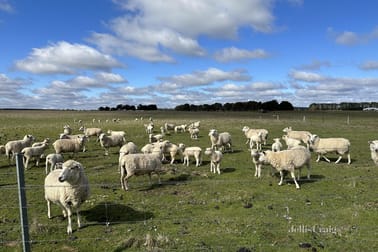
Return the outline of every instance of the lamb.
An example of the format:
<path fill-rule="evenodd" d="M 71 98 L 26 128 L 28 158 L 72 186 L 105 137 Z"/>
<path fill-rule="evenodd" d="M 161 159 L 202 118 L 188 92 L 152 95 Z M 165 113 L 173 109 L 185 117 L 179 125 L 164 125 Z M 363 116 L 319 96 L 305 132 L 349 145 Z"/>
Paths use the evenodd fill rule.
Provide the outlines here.
<path fill-rule="evenodd" d="M 163 155 L 163 160 L 164 162 L 165 158 L 164 154 L 169 154 L 171 159 L 170 165 L 171 164 L 173 164 L 175 160 L 176 155 L 179 154 L 181 157 L 182 155 L 182 151 L 179 147 L 179 146 L 173 143 L 171 143 L 167 141 L 166 141 L 162 143 Z"/>
<path fill-rule="evenodd" d="M 48 154 L 46 157 L 46 163 L 45 161 L 46 171 L 46 175 L 49 173 L 48 168 L 49 163 L 50 165 L 50 172 L 56 168 L 58 164 L 59 163 L 63 163 L 64 161 L 63 156 L 61 154 L 51 153 L 53 154 Z"/>
<path fill-rule="evenodd" d="M 15 157 L 16 153 L 20 153 L 21 152 L 23 148 L 31 146 L 34 140 L 35 140 L 34 136 L 30 135 L 25 135 L 23 139 L 21 140 L 16 140 L 10 141 L 5 144 L 5 153 L 9 160 L 11 159 L 11 153 L 12 155 L 12 159 Z"/>
<path fill-rule="evenodd" d="M 149 142 L 151 143 L 155 142 L 159 142 L 163 140 L 164 135 L 162 134 L 158 134 L 152 135 L 154 134 L 149 134 Z"/>
<path fill-rule="evenodd" d="M 126 141 L 124 137 L 123 136 L 119 134 L 113 135 L 109 135 L 109 136 L 104 133 L 103 133 L 99 136 L 101 146 L 103 147 L 105 151 L 105 155 L 108 155 L 109 153 L 109 148 L 112 147 L 122 147 L 122 145 L 124 145 Z"/>
<path fill-rule="evenodd" d="M 196 167 L 198 167 L 201 165 L 202 161 L 202 150 L 200 147 L 194 146 L 190 147 L 186 147 L 184 144 L 180 143 L 179 146 L 179 147 L 182 151 L 183 159 L 183 164 L 189 166 L 189 161 L 190 156 L 193 156 L 195 158 L 196 162 Z"/>
<path fill-rule="evenodd" d="M 272 149 L 272 151 L 276 152 L 281 150 L 282 149 L 282 145 L 280 141 L 280 138 L 274 138 L 274 140 L 273 138 L 274 142 L 271 147 Z"/>
<path fill-rule="evenodd" d="M 252 129 L 247 126 L 244 126 L 242 129 L 246 138 L 247 138 L 247 142 L 244 144 L 248 144 L 251 137 L 251 135 L 255 134 L 257 131 L 257 133 L 260 132 L 262 133 L 262 136 L 264 145 L 266 145 L 266 144 L 268 140 L 269 131 L 265 129 Z"/>
<path fill-rule="evenodd" d="M 101 128 L 87 128 L 83 126 L 82 125 L 79 129 L 79 131 L 83 131 L 85 136 L 89 137 L 88 138 L 92 136 L 96 136 L 97 138 L 96 142 L 97 141 L 99 141 L 99 136 L 103 133 Z"/>
<path fill-rule="evenodd" d="M 197 121 L 193 122 L 189 124 L 189 128 L 200 128 L 200 121 Z"/>
<path fill-rule="evenodd" d="M 122 135 L 120 136 L 125 137 L 126 136 L 126 132 L 124 131 L 120 131 L 108 130 L 107 133 L 109 135 Z"/>
<path fill-rule="evenodd" d="M 64 125 L 63 130 L 63 134 L 69 135 L 72 134 L 72 128 L 68 125 Z"/>
<path fill-rule="evenodd" d="M 293 131 L 291 126 L 283 129 L 283 133 L 284 131 L 288 137 L 296 139 L 301 141 L 307 145 L 307 148 L 309 148 L 309 144 L 308 142 L 310 138 L 311 133 L 308 131 Z"/>
<path fill-rule="evenodd" d="M 152 134 L 153 132 L 154 127 L 154 123 L 152 122 L 148 124 L 144 124 L 145 130 L 147 134 Z"/>
<path fill-rule="evenodd" d="M 378 140 L 373 140 L 375 141 L 368 141 L 368 142 L 370 145 L 371 157 L 373 161 L 377 166 L 378 164 Z"/>
<path fill-rule="evenodd" d="M 70 152 L 72 152 L 74 156 L 76 152 L 78 152 L 85 149 L 85 144 L 87 140 L 87 137 L 85 136 L 78 136 L 77 138 L 71 139 L 59 139 L 54 142 L 53 145 L 55 152 L 58 154 Z"/>
<path fill-rule="evenodd" d="M 260 178 L 261 176 L 261 168 L 262 162 L 259 161 L 260 156 L 260 152 L 259 151 L 255 149 L 251 149 L 251 152 L 250 152 L 252 159 L 253 164 L 254 162 L 255 168 L 255 172 L 254 176 Z"/>
<path fill-rule="evenodd" d="M 33 147 L 26 147 L 22 149 L 21 153 L 23 154 L 24 158 L 24 167 L 27 171 L 29 162 L 34 156 L 36 160 L 36 166 L 39 166 L 39 162 L 41 157 L 44 153 L 44 152 L 48 147 L 48 143 L 43 143 L 42 145 Z"/>
<path fill-rule="evenodd" d="M 188 129 L 190 136 L 191 139 L 198 139 L 199 132 L 199 128 L 195 127 L 189 127 Z"/>
<path fill-rule="evenodd" d="M 331 162 L 330 161 L 325 155 L 325 154 L 334 152 L 339 155 L 339 157 L 336 161 L 335 164 L 339 163 L 342 158 L 343 154 L 347 154 L 348 162 L 349 165 L 351 163 L 350 150 L 350 142 L 348 139 L 344 138 L 321 138 L 315 134 L 311 135 L 310 134 L 309 145 L 310 149 L 319 155 L 316 161 L 316 162 L 320 162 L 319 161 L 322 156 L 327 162 Z"/>
<path fill-rule="evenodd" d="M 301 142 L 302 141 L 294 138 L 292 138 L 287 135 L 283 135 L 282 138 L 285 142 L 287 146 L 287 149 L 291 149 L 295 147 L 300 146 Z"/>
<path fill-rule="evenodd" d="M 36 142 L 32 144 L 32 147 L 35 147 L 40 146 L 46 143 L 48 144 L 50 142 L 50 138 L 45 138 L 44 141 L 40 142 Z"/>
<path fill-rule="evenodd" d="M 210 172 L 212 172 L 220 174 L 220 164 L 222 160 L 223 156 L 222 152 L 217 150 L 215 150 L 212 148 L 206 148 L 205 152 L 204 152 L 205 154 L 210 156 L 210 162 L 211 160 L 210 167 Z"/>
<path fill-rule="evenodd" d="M 284 171 L 289 171 L 293 179 L 297 189 L 301 188 L 300 187 L 295 177 L 295 169 L 299 169 L 298 176 L 298 181 L 300 178 L 300 172 L 302 167 L 306 166 L 308 171 L 307 178 L 310 179 L 310 168 L 311 154 L 307 148 L 302 146 L 299 146 L 292 149 L 275 152 L 269 150 L 260 153 L 260 156 L 258 161 L 264 164 L 269 164 L 278 171 L 279 171 L 281 179 L 278 185 L 282 185 L 283 183 Z"/>
<path fill-rule="evenodd" d="M 68 218 L 67 232 L 68 236 L 72 234 L 72 224 L 71 218 L 73 210 L 76 212 L 78 228 L 81 228 L 81 220 L 79 212 L 80 206 L 88 199 L 90 192 L 89 182 L 84 172 L 84 169 L 81 163 L 73 160 L 69 160 L 64 162 L 61 169 L 53 170 L 46 176 L 44 184 L 45 194 L 45 200 L 47 201 L 48 217 L 50 219 L 52 218 L 51 211 L 51 203 L 54 203 L 60 206 L 63 212 L 63 216 Z"/>
<path fill-rule="evenodd" d="M 250 144 L 250 149 L 253 149 L 255 143 L 257 146 L 257 150 L 262 150 L 263 134 L 262 132 L 254 132 L 254 134 L 252 134 L 251 133 L 249 142 Z"/>
<path fill-rule="evenodd" d="M 169 130 L 174 130 L 176 125 L 173 123 L 167 123 L 167 121 L 164 125 L 164 128 L 166 132 L 169 132 Z"/>
<path fill-rule="evenodd" d="M 120 159 L 119 166 L 121 169 L 121 176 L 120 180 L 122 189 L 126 191 L 129 189 L 128 184 L 128 179 L 134 175 L 142 175 L 147 174 L 149 175 L 150 183 L 151 185 L 151 174 L 156 173 L 158 177 L 158 183 L 161 184 L 160 175 L 162 171 L 161 152 L 161 148 L 155 148 L 152 154 L 147 154 L 137 153 L 133 154 L 125 155 Z"/>
<path fill-rule="evenodd" d="M 181 125 L 174 126 L 176 127 L 174 129 L 175 133 L 182 132 L 186 132 L 187 125 L 185 124 L 183 124 Z"/>
<path fill-rule="evenodd" d="M 211 129 L 209 133 L 210 138 L 211 142 L 211 148 L 215 149 L 220 148 L 224 151 L 226 150 L 226 146 L 231 152 L 233 152 L 232 147 L 232 140 L 231 136 L 228 132 L 224 132 L 219 134 L 217 130 L 215 129 Z"/>

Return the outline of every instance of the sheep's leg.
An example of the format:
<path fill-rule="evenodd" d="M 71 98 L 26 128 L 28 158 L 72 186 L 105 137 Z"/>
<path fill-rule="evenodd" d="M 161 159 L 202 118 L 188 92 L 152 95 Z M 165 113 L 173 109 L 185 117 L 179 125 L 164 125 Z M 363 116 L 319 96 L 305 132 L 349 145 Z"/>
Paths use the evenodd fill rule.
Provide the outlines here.
<path fill-rule="evenodd" d="M 36 166 L 39 167 L 39 165 L 40 157 L 37 157 L 36 160 Z"/>
<path fill-rule="evenodd" d="M 283 171 L 278 172 L 280 173 L 280 181 L 278 185 L 282 185 L 283 183 L 283 178 L 284 176 Z"/>
<path fill-rule="evenodd" d="M 157 173 L 158 179 L 158 184 L 161 185 L 161 181 L 160 174 L 159 172 Z"/>
<path fill-rule="evenodd" d="M 295 175 L 294 169 L 292 172 L 291 170 L 291 175 L 293 179 L 296 186 L 296 189 L 300 189 L 300 187 L 296 180 Z"/>
<path fill-rule="evenodd" d="M 320 160 L 321 155 L 319 153 L 318 156 L 316 160 L 316 162 L 319 162 Z"/>
<path fill-rule="evenodd" d="M 329 163 L 330 163 L 330 160 L 324 155 L 322 155 L 323 158 Z"/>
<path fill-rule="evenodd" d="M 24 163 L 24 167 L 26 171 L 28 168 L 29 158 L 26 158 L 25 162 Z"/>
<path fill-rule="evenodd" d="M 349 152 L 347 156 L 348 158 L 348 164 L 351 164 L 351 158 Z"/>
<path fill-rule="evenodd" d="M 301 169 L 298 169 L 298 175 L 297 179 L 299 182 L 301 175 Z"/>
<path fill-rule="evenodd" d="M 51 201 L 47 200 L 46 199 L 47 202 L 48 216 L 49 219 L 51 219 Z"/>
<path fill-rule="evenodd" d="M 341 154 L 337 160 L 336 160 L 335 164 L 338 164 L 342 158 Z"/>
<path fill-rule="evenodd" d="M 120 167 L 121 171 L 121 178 L 120 180 L 121 184 L 121 188 L 126 191 L 128 190 L 126 176 L 125 171 L 126 170 L 121 168 L 123 167 Z"/>
<path fill-rule="evenodd" d="M 79 209 L 76 209 L 77 220 L 78 228 L 81 228 L 81 219 L 79 211 Z"/>
<path fill-rule="evenodd" d="M 311 167 L 309 163 L 305 166 L 307 166 L 307 179 L 310 179 L 310 175 L 311 177 L 310 172 Z"/>
<path fill-rule="evenodd" d="M 175 155 L 171 153 L 171 160 L 170 164 L 174 164 L 175 159 Z"/>
<path fill-rule="evenodd" d="M 67 234 L 71 235 L 72 233 L 72 221 L 71 216 L 72 218 L 72 212 L 71 208 L 67 208 L 67 218 L 68 222 L 67 229 Z"/>
<path fill-rule="evenodd" d="M 216 165 L 218 174 L 220 174 L 220 163 L 216 163 L 218 164 Z"/>

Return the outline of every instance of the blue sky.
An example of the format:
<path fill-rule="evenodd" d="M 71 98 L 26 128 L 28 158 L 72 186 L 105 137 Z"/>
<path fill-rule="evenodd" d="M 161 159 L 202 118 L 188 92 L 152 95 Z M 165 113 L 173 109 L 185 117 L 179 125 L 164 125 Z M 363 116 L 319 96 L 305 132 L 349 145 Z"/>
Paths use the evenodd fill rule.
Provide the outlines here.
<path fill-rule="evenodd" d="M 160 108 L 172 108 L 180 104 L 206 104 L 245 101 L 289 101 L 295 106 L 306 106 L 315 102 L 350 102 L 377 101 L 378 79 L 378 20 L 376 13 L 378 2 L 369 0 L 354 1 L 348 0 L 316 1 L 296 0 L 122 0 L 42 0 L 32 1 L 0 0 L 0 108 L 96 109 L 101 106 L 114 107 L 118 104 L 155 104 Z"/>

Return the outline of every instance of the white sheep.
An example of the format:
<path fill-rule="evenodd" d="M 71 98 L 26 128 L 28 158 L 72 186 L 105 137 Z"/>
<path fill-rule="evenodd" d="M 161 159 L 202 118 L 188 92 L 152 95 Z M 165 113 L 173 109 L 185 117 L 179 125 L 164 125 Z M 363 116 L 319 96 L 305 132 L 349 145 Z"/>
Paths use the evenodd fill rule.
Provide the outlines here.
<path fill-rule="evenodd" d="M 50 172 L 55 169 L 57 168 L 58 163 L 63 163 L 64 161 L 63 156 L 61 154 L 51 153 L 46 156 L 45 166 L 46 170 L 46 176 L 49 172 L 48 166 L 50 165 Z"/>
<path fill-rule="evenodd" d="M 188 131 L 190 135 L 190 138 L 193 139 L 198 139 L 199 133 L 199 128 L 195 127 L 190 127 L 189 126 Z"/>
<path fill-rule="evenodd" d="M 63 134 L 69 135 L 72 134 L 72 128 L 68 125 L 64 125 L 63 130 Z"/>
<path fill-rule="evenodd" d="M 101 128 L 87 128 L 83 126 L 82 125 L 79 129 L 79 131 L 83 131 L 85 136 L 89 137 L 88 138 L 92 136 L 96 136 L 97 138 L 96 142 L 97 141 L 99 141 L 99 137 L 103 132 Z"/>
<path fill-rule="evenodd" d="M 281 150 L 282 148 L 282 143 L 280 142 L 280 138 L 275 138 L 273 139 L 274 141 L 271 147 L 272 149 L 272 151 L 276 152 Z"/>
<path fill-rule="evenodd" d="M 249 126 L 244 126 L 242 129 L 247 139 L 246 144 L 248 144 L 250 140 L 250 137 L 255 134 L 259 132 L 263 133 L 262 134 L 263 144 L 266 145 L 267 143 L 269 132 L 268 130 L 264 129 L 254 129 L 247 127 Z"/>
<path fill-rule="evenodd" d="M 181 124 L 183 125 L 179 125 L 175 126 L 174 130 L 176 132 L 174 133 L 182 132 L 186 132 L 187 124 Z"/>
<path fill-rule="evenodd" d="M 127 143 L 126 143 L 120 148 L 119 153 L 119 163 L 120 165 L 121 158 L 125 155 L 131 154 L 138 153 L 138 149 L 137 145 L 133 142 L 129 142 Z M 119 168 L 120 170 L 120 167 Z"/>
<path fill-rule="evenodd" d="M 173 123 L 167 123 L 167 121 L 164 125 L 164 128 L 166 132 L 169 132 L 169 130 L 174 130 L 176 125 Z"/>
<path fill-rule="evenodd" d="M 295 169 L 298 169 L 298 181 L 300 178 L 300 172 L 302 167 L 306 166 L 308 171 L 307 178 L 310 179 L 310 168 L 311 154 L 307 148 L 302 146 L 300 146 L 289 150 L 285 150 L 277 152 L 269 151 L 271 150 L 265 151 L 260 153 L 259 162 L 265 164 L 269 164 L 278 171 L 279 171 L 281 179 L 278 185 L 282 185 L 283 183 L 284 171 L 288 171 L 293 179 L 297 189 L 301 188 L 300 187 L 295 177 Z"/>
<path fill-rule="evenodd" d="M 259 151 L 255 149 L 251 149 L 250 153 L 252 158 L 252 162 L 254 163 L 255 167 L 255 172 L 254 176 L 260 178 L 261 176 L 261 170 L 262 162 L 259 161 L 260 156 L 260 152 Z"/>
<path fill-rule="evenodd" d="M 24 147 L 30 147 L 35 139 L 34 136 L 30 135 L 25 135 L 23 139 L 21 140 L 16 140 L 10 141 L 5 144 L 5 155 L 10 159 L 12 154 L 12 159 L 15 157 L 16 153 L 20 153 Z"/>
<path fill-rule="evenodd" d="M 171 159 L 170 164 L 173 164 L 175 160 L 176 155 L 179 154 L 181 157 L 182 155 L 182 151 L 179 147 L 179 146 L 175 144 L 168 141 L 163 141 L 161 145 L 162 145 L 163 155 L 163 161 L 166 160 L 164 154 L 169 154 Z"/>
<path fill-rule="evenodd" d="M 105 151 L 105 155 L 108 155 L 109 153 L 109 148 L 112 147 L 122 147 L 122 145 L 124 145 L 126 141 L 124 137 L 121 135 L 120 134 L 110 135 L 109 136 L 104 133 L 102 133 L 99 137 L 101 146 L 103 147 Z"/>
<path fill-rule="evenodd" d="M 23 154 L 24 158 L 24 168 L 27 169 L 28 169 L 28 165 L 30 160 L 34 157 L 36 160 L 36 166 L 39 166 L 39 162 L 41 157 L 44 153 L 44 152 L 48 147 L 49 146 L 48 143 L 43 143 L 43 144 L 38 146 L 32 147 L 26 147 L 22 149 L 21 153 Z"/>
<path fill-rule="evenodd" d="M 264 140 L 263 137 L 263 133 L 261 132 L 254 132 L 254 134 L 250 134 L 250 137 L 249 141 L 250 145 L 250 149 L 253 149 L 254 145 L 256 144 L 257 147 L 255 148 L 258 150 L 262 150 L 262 144 Z"/>
<path fill-rule="evenodd" d="M 295 147 L 300 146 L 301 142 L 302 141 L 294 138 L 292 138 L 287 135 L 283 135 L 282 138 L 285 142 L 287 146 L 287 149 L 291 149 Z"/>
<path fill-rule="evenodd" d="M 371 157 L 373 161 L 377 166 L 378 164 L 378 140 L 373 140 L 375 141 L 368 141 L 369 145 L 370 145 Z"/>
<path fill-rule="evenodd" d="M 40 142 L 36 142 L 32 144 L 32 147 L 35 147 L 40 146 L 46 143 L 48 144 L 50 142 L 50 138 L 45 138 L 44 141 Z"/>
<path fill-rule="evenodd" d="M 163 134 L 154 134 L 156 135 L 152 134 L 149 134 L 149 141 L 150 143 L 159 142 L 163 140 L 164 136 Z"/>
<path fill-rule="evenodd" d="M 222 151 L 226 151 L 228 148 L 232 153 L 232 139 L 230 133 L 226 132 L 218 133 L 219 132 L 215 129 L 211 129 L 209 133 L 211 144 L 211 148 L 216 149 L 221 148 Z"/>
<path fill-rule="evenodd" d="M 330 153 L 335 153 L 339 155 L 339 157 L 336 161 L 335 164 L 339 163 L 342 158 L 343 155 L 346 154 L 348 159 L 348 164 L 352 163 L 351 162 L 350 152 L 350 142 L 348 139 L 344 138 L 321 138 L 314 134 L 310 135 L 309 144 L 310 149 L 315 152 L 318 156 L 316 162 L 320 162 L 319 161 L 322 156 L 327 162 L 331 162 L 330 161 L 325 155 L 325 154 Z"/>
<path fill-rule="evenodd" d="M 108 135 L 121 135 L 122 137 L 126 137 L 126 132 L 124 131 L 118 131 L 110 130 L 110 128 L 107 132 Z"/>
<path fill-rule="evenodd" d="M 188 127 L 191 128 L 191 127 L 194 128 L 200 128 L 200 121 L 197 121 L 190 123 Z"/>
<path fill-rule="evenodd" d="M 150 154 L 145 154 L 139 153 L 124 155 L 119 162 L 119 166 L 121 170 L 121 176 L 120 180 L 122 189 L 126 191 L 129 189 L 128 184 L 128 179 L 134 175 L 142 175 L 147 174 L 149 175 L 150 183 L 151 185 L 151 177 L 152 173 L 156 173 L 158 177 L 158 183 L 161 184 L 160 177 L 160 173 L 162 172 L 161 151 L 163 151 L 159 148 L 157 148 Z"/>
<path fill-rule="evenodd" d="M 212 148 L 206 148 L 205 152 L 205 155 L 209 155 L 210 157 L 210 172 L 216 173 L 220 174 L 220 166 L 223 156 L 222 152 L 217 150 L 215 150 Z"/>
<path fill-rule="evenodd" d="M 201 148 L 196 146 L 187 147 L 183 144 L 181 143 L 180 142 L 179 147 L 182 151 L 183 159 L 183 164 L 189 166 L 190 158 L 191 156 L 195 158 L 196 162 L 196 166 L 198 167 L 201 165 L 202 161 L 202 150 Z"/>
<path fill-rule="evenodd" d="M 283 133 L 284 131 L 288 137 L 296 139 L 301 141 L 307 145 L 307 148 L 309 148 L 309 144 L 308 142 L 310 138 L 311 134 L 309 131 L 293 131 L 291 126 L 283 129 Z"/>
<path fill-rule="evenodd" d="M 153 132 L 154 127 L 154 123 L 152 122 L 148 123 L 150 124 L 144 124 L 145 130 L 147 134 L 152 134 Z"/>
<path fill-rule="evenodd" d="M 61 135 L 60 133 L 59 139 L 76 139 L 80 137 L 83 138 L 85 138 L 85 141 L 88 141 L 89 140 L 88 137 L 87 137 L 83 134 L 68 135 L 63 133 Z M 86 146 L 84 143 L 83 148 L 83 150 L 81 151 L 86 152 Z"/>
<path fill-rule="evenodd" d="M 45 193 L 45 200 L 47 201 L 48 217 L 50 219 L 52 218 L 51 211 L 51 203 L 54 203 L 60 206 L 63 212 L 63 216 L 68 218 L 67 232 L 69 235 L 72 234 L 72 224 L 71 220 L 72 212 L 76 210 L 78 228 L 81 228 L 81 223 L 79 211 L 81 204 L 85 202 L 88 198 L 90 193 L 89 183 L 84 171 L 82 164 L 73 160 L 69 160 L 64 162 L 61 169 L 51 171 L 46 177 L 44 185 Z"/>
<path fill-rule="evenodd" d="M 53 145 L 55 152 L 58 154 L 70 152 L 72 152 L 74 156 L 75 154 L 76 153 L 85 149 L 85 144 L 87 140 L 87 137 L 85 136 L 78 136 L 77 138 L 71 139 L 59 139 L 54 142 Z"/>
<path fill-rule="evenodd" d="M 5 154 L 6 148 L 5 150 L 5 145 L 0 145 L 0 154 Z"/>

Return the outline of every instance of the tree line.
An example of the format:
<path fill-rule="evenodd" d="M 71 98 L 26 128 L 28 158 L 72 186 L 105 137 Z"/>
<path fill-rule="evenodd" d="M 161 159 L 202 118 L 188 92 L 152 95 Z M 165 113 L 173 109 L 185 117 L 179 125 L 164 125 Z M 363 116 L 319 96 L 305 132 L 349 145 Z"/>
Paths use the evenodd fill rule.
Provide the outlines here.
<path fill-rule="evenodd" d="M 119 104 L 116 107 L 102 106 L 98 108 L 98 110 L 103 111 L 125 111 L 132 110 L 130 111 L 141 110 L 156 110 L 158 109 L 157 105 L 153 104 L 145 105 L 140 104 L 136 106 L 135 105 Z"/>

